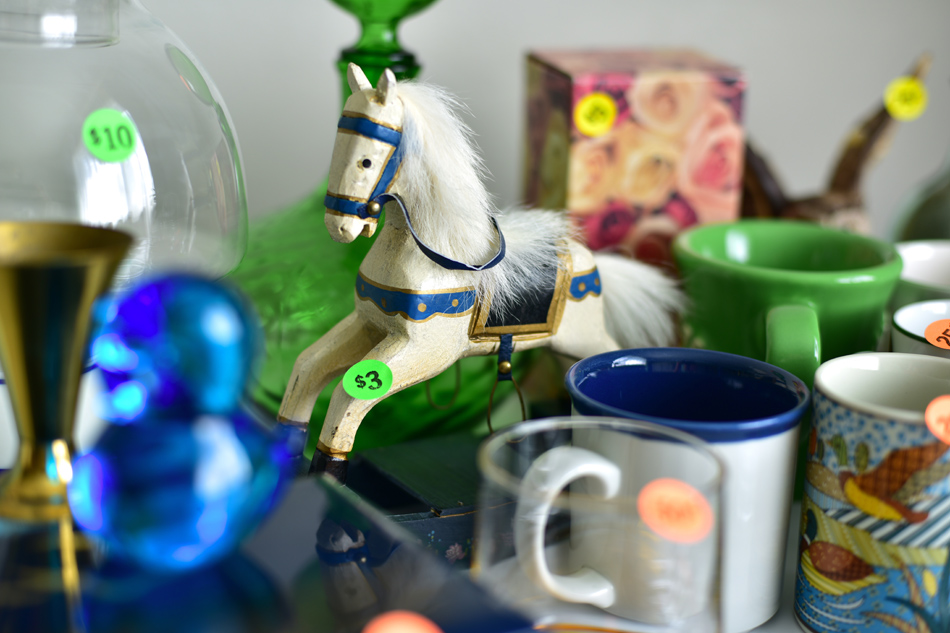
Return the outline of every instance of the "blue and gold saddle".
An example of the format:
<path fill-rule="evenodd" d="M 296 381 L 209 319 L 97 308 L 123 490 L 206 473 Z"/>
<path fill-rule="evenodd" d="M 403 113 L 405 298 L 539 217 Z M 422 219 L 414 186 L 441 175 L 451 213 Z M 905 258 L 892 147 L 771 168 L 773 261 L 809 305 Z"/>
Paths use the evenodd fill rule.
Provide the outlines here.
<path fill-rule="evenodd" d="M 477 302 L 474 287 L 455 288 L 431 293 L 395 288 L 376 283 L 358 274 L 355 293 L 362 300 L 370 301 L 386 314 L 398 315 L 415 322 L 423 322 L 435 317 L 461 317 L 473 314 L 470 335 L 472 339 L 496 339 L 502 335 L 513 335 L 516 339 L 553 335 L 556 331 L 567 300 L 579 301 L 589 296 L 599 296 L 601 292 L 600 276 L 596 268 L 574 274 L 569 259 L 563 258 L 559 266 L 550 265 L 541 271 L 540 280 L 533 290 L 523 294 L 516 303 L 503 312 L 492 307 L 490 300 Z"/>

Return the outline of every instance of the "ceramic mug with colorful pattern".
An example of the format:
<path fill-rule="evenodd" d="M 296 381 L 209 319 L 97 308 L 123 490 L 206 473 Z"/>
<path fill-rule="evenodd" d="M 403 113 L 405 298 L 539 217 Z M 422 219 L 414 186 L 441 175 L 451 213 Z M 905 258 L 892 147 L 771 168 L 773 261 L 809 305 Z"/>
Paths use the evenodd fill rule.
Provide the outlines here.
<path fill-rule="evenodd" d="M 867 353 L 841 357 L 824 363 L 815 374 L 813 425 L 809 435 L 805 498 L 802 503 L 800 554 L 794 611 L 801 628 L 814 633 L 844 632 L 883 633 L 949 630 L 947 597 L 950 593 L 950 447 L 931 433 L 924 419 L 925 408 L 937 397 L 950 392 L 950 360 L 913 354 Z"/>
<path fill-rule="evenodd" d="M 816 369 L 822 361 L 850 353 L 875 350 L 887 324 L 886 305 L 901 272 L 901 260 L 894 247 L 881 241 L 803 222 L 750 219 L 732 223 L 707 224 L 688 229 L 675 239 L 673 251 L 691 305 L 683 321 L 684 345 L 733 353 L 765 361 L 792 372 L 810 386 Z"/>

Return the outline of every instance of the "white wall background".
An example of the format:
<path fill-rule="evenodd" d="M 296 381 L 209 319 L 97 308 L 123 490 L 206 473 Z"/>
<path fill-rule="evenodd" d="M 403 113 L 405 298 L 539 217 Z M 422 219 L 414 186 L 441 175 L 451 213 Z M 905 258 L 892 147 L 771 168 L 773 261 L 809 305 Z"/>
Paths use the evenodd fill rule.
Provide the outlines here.
<path fill-rule="evenodd" d="M 875 106 L 888 82 L 905 71 L 922 51 L 930 51 L 935 59 L 928 81 L 931 105 L 920 119 L 900 125 L 889 153 L 867 175 L 865 190 L 875 233 L 888 238 L 905 195 L 938 168 L 950 145 L 950 0 L 521 0 L 440 0 L 423 12 L 405 21 L 399 39 L 421 59 L 424 78 L 448 87 L 471 107 L 471 121 L 493 177 L 492 190 L 501 207 L 519 202 L 525 53 L 532 48 L 690 46 L 742 67 L 747 75 L 746 127 L 750 136 L 768 156 L 790 194 L 804 195 L 822 188 L 847 130 Z M 340 105 L 339 83 L 335 63 L 340 50 L 357 41 L 357 21 L 327 0 L 143 0 L 149 9 L 183 39 L 217 84 L 229 109 L 242 149 L 252 222 L 309 194 L 327 172 Z M 0 467 L 12 462 L 11 423 L 0 423 Z"/>
<path fill-rule="evenodd" d="M 873 109 L 888 82 L 905 71 L 922 51 L 931 51 L 935 60 L 928 81 L 930 107 L 920 119 L 900 125 L 888 154 L 867 175 L 865 190 L 876 235 L 888 237 L 905 194 L 938 168 L 950 144 L 950 0 L 534 0 L 440 0 L 404 22 L 399 40 L 421 60 L 424 78 L 450 88 L 472 108 L 472 125 L 494 178 L 491 189 L 502 207 L 519 202 L 525 51 L 543 47 L 606 47 L 690 46 L 739 66 L 747 72 L 746 129 L 759 148 L 764 151 L 791 195 L 809 194 L 822 188 L 848 128 Z M 149 9 L 185 41 L 215 81 L 229 108 L 243 150 L 251 221 L 304 197 L 321 181 L 328 167 L 340 98 L 335 62 L 341 48 L 355 43 L 359 26 L 354 18 L 326 0 L 143 0 Z"/>

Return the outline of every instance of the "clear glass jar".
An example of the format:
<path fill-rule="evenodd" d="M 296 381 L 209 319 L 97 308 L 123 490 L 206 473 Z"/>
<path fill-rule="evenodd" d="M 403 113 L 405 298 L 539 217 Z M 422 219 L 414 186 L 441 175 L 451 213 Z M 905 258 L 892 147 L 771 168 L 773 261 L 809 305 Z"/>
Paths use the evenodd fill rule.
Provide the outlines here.
<path fill-rule="evenodd" d="M 129 231 L 137 243 L 119 270 L 117 286 L 155 269 L 184 269 L 219 278 L 236 267 L 245 253 L 247 237 L 247 207 L 240 151 L 230 118 L 218 91 L 187 47 L 136 0 L 5 0 L 0 7 L 0 219 L 68 221 Z M 127 122 L 125 129 L 97 127 L 89 114 L 104 109 L 116 120 Z M 109 146 L 128 149 L 105 158 L 96 148 Z"/>

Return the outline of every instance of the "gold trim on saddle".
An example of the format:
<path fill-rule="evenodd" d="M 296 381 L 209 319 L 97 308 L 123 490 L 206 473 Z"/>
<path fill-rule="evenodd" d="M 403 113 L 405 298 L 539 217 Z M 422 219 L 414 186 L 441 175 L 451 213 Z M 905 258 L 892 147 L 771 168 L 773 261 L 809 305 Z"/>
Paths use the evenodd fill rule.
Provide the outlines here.
<path fill-rule="evenodd" d="M 521 340 L 543 336 L 552 336 L 557 332 L 563 313 L 570 279 L 572 279 L 572 262 L 568 253 L 563 253 L 558 256 L 559 262 L 553 295 L 545 322 L 517 325 L 508 325 L 491 327 L 487 326 L 491 304 L 490 299 L 477 303 L 470 333 L 470 339 L 476 341 L 497 339 L 498 335 L 513 334 L 516 340 Z"/>

